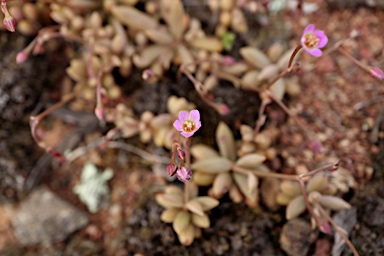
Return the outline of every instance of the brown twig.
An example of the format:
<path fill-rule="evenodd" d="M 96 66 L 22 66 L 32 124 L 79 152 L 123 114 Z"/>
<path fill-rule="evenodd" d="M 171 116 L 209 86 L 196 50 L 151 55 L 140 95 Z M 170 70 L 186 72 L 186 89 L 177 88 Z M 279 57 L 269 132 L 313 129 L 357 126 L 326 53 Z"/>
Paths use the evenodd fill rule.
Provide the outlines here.
<path fill-rule="evenodd" d="M 327 213 L 323 208 L 321 205 L 317 205 L 317 209 L 319 210 L 321 215 L 330 223 L 346 243 L 351 250 L 354 256 L 359 256 L 359 255 L 356 249 L 352 243 L 348 238 L 344 232 L 346 231 L 343 229 L 333 221 L 333 220 Z"/>
<path fill-rule="evenodd" d="M 63 154 L 57 151 L 53 148 L 52 147 L 47 145 L 44 141 L 41 140 L 37 134 L 37 128 L 43 118 L 44 118 L 49 114 L 71 101 L 75 96 L 74 92 L 70 94 L 64 96 L 62 100 L 38 115 L 34 116 L 31 116 L 30 119 L 31 133 L 34 140 L 38 145 L 38 146 L 42 148 L 48 153 L 59 159 L 62 163 L 66 159 Z"/>

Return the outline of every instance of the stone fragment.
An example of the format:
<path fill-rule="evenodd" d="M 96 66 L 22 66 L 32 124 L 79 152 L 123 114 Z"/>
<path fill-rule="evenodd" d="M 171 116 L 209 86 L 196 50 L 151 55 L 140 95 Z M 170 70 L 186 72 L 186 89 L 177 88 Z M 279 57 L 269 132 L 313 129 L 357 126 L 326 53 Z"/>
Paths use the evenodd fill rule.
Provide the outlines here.
<path fill-rule="evenodd" d="M 33 245 L 41 243 L 50 243 L 56 241 L 60 241 L 66 238 L 72 232 L 84 226 L 88 223 L 88 216 L 60 198 L 56 195 L 47 189 L 42 187 L 35 190 L 22 202 L 11 217 L 11 222 L 14 227 L 16 236 L 20 243 L 25 246 Z"/>

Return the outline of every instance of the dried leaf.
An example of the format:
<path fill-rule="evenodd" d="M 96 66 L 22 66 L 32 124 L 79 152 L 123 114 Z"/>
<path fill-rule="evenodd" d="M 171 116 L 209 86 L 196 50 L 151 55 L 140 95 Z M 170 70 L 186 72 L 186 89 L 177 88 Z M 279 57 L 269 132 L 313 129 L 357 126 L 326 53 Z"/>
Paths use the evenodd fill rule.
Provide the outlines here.
<path fill-rule="evenodd" d="M 301 188 L 299 183 L 295 181 L 293 181 L 285 180 L 284 182 L 283 180 L 280 186 L 281 191 L 286 195 L 293 198 L 301 194 Z"/>
<path fill-rule="evenodd" d="M 217 175 L 213 183 L 212 189 L 213 195 L 217 198 L 221 198 L 224 194 L 228 192 L 232 184 L 232 178 L 229 172 L 225 173 L 221 173 Z"/>
<path fill-rule="evenodd" d="M 170 185 L 165 188 L 165 193 L 168 194 L 174 194 L 179 195 L 183 194 L 183 190 L 179 187 L 174 185 Z"/>
<path fill-rule="evenodd" d="M 231 18 L 232 16 L 231 23 L 231 28 L 238 33 L 244 33 L 248 32 L 248 25 L 245 17 L 242 11 L 238 8 L 234 8 L 232 11 L 232 13 Z"/>
<path fill-rule="evenodd" d="M 232 131 L 231 130 L 224 122 L 220 122 L 216 130 L 216 141 L 218 145 L 219 149 L 221 155 L 229 159 L 230 160 L 235 161 L 236 157 L 236 149 L 235 142 Z"/>
<path fill-rule="evenodd" d="M 210 221 L 209 217 L 205 214 L 202 215 L 192 214 L 192 223 L 198 227 L 203 228 L 208 228 L 210 225 Z"/>
<path fill-rule="evenodd" d="M 246 198 L 246 202 L 248 205 L 252 207 L 257 206 L 258 200 L 258 190 L 256 189 L 255 188 L 252 192 L 250 189 L 248 185 L 248 176 L 244 174 L 235 172 L 234 174 L 233 172 L 233 177 L 239 189 L 245 197 Z"/>
<path fill-rule="evenodd" d="M 319 201 L 322 206 L 329 209 L 338 211 L 339 210 L 350 209 L 351 207 L 351 205 L 342 199 L 338 197 L 334 196 L 332 196 L 322 195 Z"/>
<path fill-rule="evenodd" d="M 301 214 L 305 211 L 306 207 L 304 196 L 300 195 L 293 199 L 288 205 L 286 211 L 286 219 L 289 220 L 299 216 Z"/>
<path fill-rule="evenodd" d="M 186 68 L 189 72 L 194 73 L 196 69 L 196 66 L 191 64 L 194 62 L 194 59 L 191 52 L 190 51 L 185 45 L 182 44 L 177 47 L 177 53 L 180 59 L 181 63 L 181 64 L 186 65 Z"/>
<path fill-rule="evenodd" d="M 224 157 L 212 157 L 214 158 L 205 159 L 199 160 L 201 161 L 196 162 L 191 165 L 191 169 L 204 172 L 213 174 L 218 173 L 227 172 L 231 170 L 233 164 L 231 161 Z"/>
<path fill-rule="evenodd" d="M 195 237 L 195 227 L 191 224 L 188 225 L 188 226 L 179 233 L 178 234 L 178 238 L 181 244 L 185 246 L 187 246 L 191 245 Z"/>
<path fill-rule="evenodd" d="M 167 45 L 171 44 L 174 40 L 174 39 L 170 33 L 166 30 L 164 26 L 159 27 L 154 29 L 149 29 L 144 31 L 145 34 L 149 39 L 158 44 L 162 44 Z"/>
<path fill-rule="evenodd" d="M 269 90 L 271 91 L 273 96 L 279 100 L 282 100 L 284 96 L 285 92 L 285 85 L 284 80 L 280 79 L 274 83 L 270 88 Z"/>
<path fill-rule="evenodd" d="M 162 0 L 160 4 L 160 8 L 163 19 L 164 19 L 168 26 L 170 31 L 174 36 L 177 40 L 181 39 L 183 31 L 183 21 L 184 9 L 182 4 L 180 0 Z"/>
<path fill-rule="evenodd" d="M 264 67 L 260 72 L 257 77 L 257 80 L 260 82 L 265 81 L 269 81 L 276 77 L 277 76 L 279 71 L 279 67 L 278 66 L 274 64 L 270 64 L 270 65 Z M 280 78 L 279 81 L 281 80 Z"/>
<path fill-rule="evenodd" d="M 252 173 L 250 171 L 248 174 L 248 188 L 250 193 L 253 193 L 256 189 L 258 185 L 258 181 L 257 177 Z"/>
<path fill-rule="evenodd" d="M 163 222 L 168 223 L 172 223 L 174 220 L 176 216 L 180 210 L 181 209 L 174 208 L 171 208 L 167 209 L 162 213 L 160 218 Z"/>
<path fill-rule="evenodd" d="M 85 62 L 81 59 L 75 59 L 77 58 L 70 60 L 70 66 L 66 69 L 66 73 L 73 79 L 76 81 L 80 81 L 84 79 L 86 79 L 87 70 Z"/>
<path fill-rule="evenodd" d="M 192 212 L 198 215 L 203 216 L 204 214 L 203 209 L 200 203 L 195 200 L 191 200 L 186 203 L 186 208 Z"/>
<path fill-rule="evenodd" d="M 321 173 L 314 176 L 308 181 L 306 188 L 307 192 L 317 191 L 321 191 L 327 186 L 328 182 L 328 180 L 325 174 Z"/>
<path fill-rule="evenodd" d="M 170 194 L 160 193 L 155 196 L 156 202 L 160 205 L 165 208 L 179 208 L 183 207 L 183 194 L 178 195 L 176 194 Z"/>
<path fill-rule="evenodd" d="M 263 52 L 256 48 L 247 46 L 249 47 L 244 47 L 240 49 L 240 53 L 243 58 L 252 65 L 257 68 L 261 69 L 270 64 L 271 64 L 270 60 L 269 59 Z"/>
<path fill-rule="evenodd" d="M 241 75 L 242 74 L 248 70 L 250 68 L 248 64 L 243 62 L 237 62 L 231 65 L 225 66 L 222 67 L 222 71 L 225 73 L 231 74 L 237 76 Z"/>
<path fill-rule="evenodd" d="M 156 45 L 151 45 L 153 46 L 149 46 L 146 48 L 139 54 L 134 55 L 132 60 L 136 67 L 140 68 L 144 68 L 147 67 L 153 63 L 163 52 L 167 50 L 166 46 Z"/>
<path fill-rule="evenodd" d="M 154 29 L 158 26 L 158 22 L 155 19 L 133 7 L 113 5 L 111 9 L 111 12 L 115 18 L 116 18 L 123 24 L 135 29 L 141 30 Z"/>
<path fill-rule="evenodd" d="M 208 196 L 200 196 L 202 197 L 197 197 L 191 200 L 191 201 L 195 201 L 199 203 L 201 205 L 204 212 L 212 209 L 219 205 L 219 201 L 218 200 Z"/>
<path fill-rule="evenodd" d="M 263 155 L 255 153 L 253 153 L 241 157 L 241 158 L 236 161 L 236 165 L 247 169 L 254 169 L 256 168 L 266 160 L 266 157 Z"/>
<path fill-rule="evenodd" d="M 259 82 L 258 77 L 260 72 L 254 69 L 247 71 L 242 77 L 241 79 L 243 83 L 242 86 L 244 88 L 250 90 L 257 90 L 259 85 L 260 85 L 260 80 Z"/>
<path fill-rule="evenodd" d="M 212 148 L 204 144 L 196 144 L 191 147 L 191 153 L 194 158 L 198 161 L 202 159 L 206 159 L 219 156 L 218 152 Z"/>
<path fill-rule="evenodd" d="M 230 189 L 229 194 L 230 197 L 233 202 L 238 203 L 242 202 L 244 198 L 236 184 L 233 183 Z"/>
<path fill-rule="evenodd" d="M 191 218 L 191 214 L 189 212 L 182 210 L 178 212 L 173 222 L 173 228 L 177 234 L 181 234 L 179 233 L 186 228 L 190 223 Z"/>
<path fill-rule="evenodd" d="M 292 202 L 292 197 L 290 197 L 284 193 L 278 193 L 276 197 L 276 201 L 279 205 L 283 205 L 285 206 L 289 204 L 290 202 L 291 200 Z"/>
<path fill-rule="evenodd" d="M 212 184 L 216 176 L 216 174 L 211 174 L 198 171 L 193 173 L 193 183 L 199 186 L 208 186 Z"/>
<path fill-rule="evenodd" d="M 262 180 L 260 191 L 261 197 L 264 203 L 270 210 L 275 211 L 279 209 L 280 207 L 279 203 L 277 201 L 277 195 L 279 194 L 280 180 L 275 178 L 269 177 L 267 177 Z"/>
<path fill-rule="evenodd" d="M 220 40 L 215 37 L 209 37 L 205 36 L 207 37 L 202 37 L 193 39 L 189 42 L 191 46 L 192 46 L 196 48 L 208 51 L 219 52 L 223 51 L 223 45 Z"/>

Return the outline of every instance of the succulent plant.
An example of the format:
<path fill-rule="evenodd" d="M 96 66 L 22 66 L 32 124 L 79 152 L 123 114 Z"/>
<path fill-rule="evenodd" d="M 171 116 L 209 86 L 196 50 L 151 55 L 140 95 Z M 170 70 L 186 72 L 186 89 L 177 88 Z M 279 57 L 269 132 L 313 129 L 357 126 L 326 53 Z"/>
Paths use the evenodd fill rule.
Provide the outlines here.
<path fill-rule="evenodd" d="M 225 193 L 229 192 L 229 196 L 233 201 L 238 203 L 244 200 L 250 207 L 257 207 L 259 199 L 258 188 L 258 179 L 252 171 L 256 169 L 269 172 L 268 168 L 262 164 L 266 158 L 264 155 L 254 153 L 242 156 L 237 160 L 235 142 L 232 133 L 229 128 L 225 123 L 221 122 L 218 126 L 216 132 L 216 138 L 219 149 L 219 152 L 203 144 L 199 144 L 192 146 L 191 151 L 196 160 L 191 167 L 194 171 L 193 182 L 200 186 L 211 186 L 208 194 L 216 198 L 221 198 Z"/>
<path fill-rule="evenodd" d="M 337 191 L 337 187 L 329 181 L 328 177 L 323 173 L 319 173 L 308 180 L 306 187 L 306 192 L 307 192 L 309 201 L 314 209 L 316 214 L 317 210 L 316 209 L 319 204 L 323 207 L 328 210 L 338 210 L 349 209 L 351 205 L 336 195 Z M 286 213 L 286 217 L 288 220 L 296 217 L 303 213 L 307 209 L 306 204 L 304 196 L 302 193 L 300 184 L 298 182 L 285 180 L 281 182 L 280 187 L 280 193 L 278 194 L 276 199 L 279 204 L 283 205 L 287 205 Z"/>
<path fill-rule="evenodd" d="M 165 208 L 165 210 L 160 217 L 163 222 L 172 223 L 174 229 L 178 236 L 180 243 L 186 246 L 190 245 L 195 239 L 201 237 L 201 228 L 208 228 L 210 225 L 210 221 L 207 212 L 218 205 L 219 205 L 219 201 L 217 199 L 207 196 L 198 196 L 198 187 L 192 184 L 187 187 L 189 196 L 186 198 L 183 190 L 176 186 L 171 185 L 166 187 L 165 192 L 156 195 L 156 200 L 158 204 Z"/>

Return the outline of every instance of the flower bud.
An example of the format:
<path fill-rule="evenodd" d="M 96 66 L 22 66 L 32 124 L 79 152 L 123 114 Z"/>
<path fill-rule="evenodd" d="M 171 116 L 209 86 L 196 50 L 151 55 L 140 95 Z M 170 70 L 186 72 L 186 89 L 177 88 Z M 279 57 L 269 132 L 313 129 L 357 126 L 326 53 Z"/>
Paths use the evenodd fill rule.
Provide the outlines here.
<path fill-rule="evenodd" d="M 99 121 L 103 121 L 105 117 L 105 111 L 103 107 L 101 106 L 97 106 L 95 109 L 95 114 Z"/>
<path fill-rule="evenodd" d="M 184 160 L 185 156 L 185 152 L 183 150 L 179 149 L 178 152 L 178 156 L 179 158 Z"/>
<path fill-rule="evenodd" d="M 16 26 L 17 22 L 15 18 L 9 15 L 5 15 L 5 18 L 3 20 L 4 27 L 9 31 L 11 32 L 15 32 L 16 30 Z"/>
<path fill-rule="evenodd" d="M 5 28 L 11 32 L 15 32 L 16 28 L 16 24 L 17 22 L 15 18 L 10 15 L 6 5 L 6 2 L 3 0 L 1 2 L 1 10 L 4 14 L 5 16 L 3 22 Z"/>
<path fill-rule="evenodd" d="M 190 180 L 192 177 L 192 173 L 190 169 L 186 167 L 181 167 L 181 168 L 177 170 L 176 174 L 178 179 L 182 182 L 186 182 Z"/>
<path fill-rule="evenodd" d="M 177 166 L 173 163 L 169 163 L 166 167 L 167 172 L 170 177 L 171 175 L 171 177 L 175 175 L 176 171 L 178 170 Z"/>
<path fill-rule="evenodd" d="M 369 74 L 373 77 L 380 80 L 384 80 L 384 72 L 380 69 L 376 67 L 374 67 L 370 69 Z"/>
<path fill-rule="evenodd" d="M 22 51 L 18 53 L 16 57 L 16 63 L 20 64 L 21 63 L 25 62 L 28 57 L 27 53 L 23 51 Z"/>
<path fill-rule="evenodd" d="M 320 224 L 319 229 L 322 233 L 331 235 L 333 234 L 332 229 L 330 225 L 327 221 L 324 221 Z"/>

